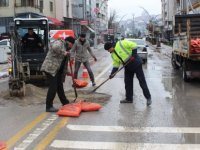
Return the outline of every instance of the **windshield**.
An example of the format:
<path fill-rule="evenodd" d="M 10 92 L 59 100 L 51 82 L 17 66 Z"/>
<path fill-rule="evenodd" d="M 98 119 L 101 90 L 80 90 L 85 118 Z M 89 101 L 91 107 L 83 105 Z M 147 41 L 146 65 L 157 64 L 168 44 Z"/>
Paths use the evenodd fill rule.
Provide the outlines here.
<path fill-rule="evenodd" d="M 145 44 L 144 40 L 139 40 L 133 39 L 129 41 L 131 41 L 137 43 L 137 45 L 145 45 Z"/>
<path fill-rule="evenodd" d="M 33 28 L 33 32 L 38 35 L 41 39 L 43 42 L 44 40 L 45 34 L 44 36 L 45 30 L 39 27 L 36 28 Z M 30 27 L 21 27 L 17 29 L 17 31 L 21 38 L 22 37 L 27 33 L 28 33 L 28 28 Z"/>

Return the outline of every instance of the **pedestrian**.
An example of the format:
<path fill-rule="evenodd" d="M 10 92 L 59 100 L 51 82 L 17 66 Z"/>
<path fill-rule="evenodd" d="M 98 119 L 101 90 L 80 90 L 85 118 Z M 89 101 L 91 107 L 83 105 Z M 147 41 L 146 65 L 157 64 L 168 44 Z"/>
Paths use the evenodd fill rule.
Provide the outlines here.
<path fill-rule="evenodd" d="M 93 53 L 90 47 L 89 41 L 86 38 L 86 34 L 82 33 L 81 35 L 80 33 L 80 36 L 75 42 L 71 50 L 72 61 L 74 57 L 75 59 L 75 64 L 74 77 L 76 80 L 78 76 L 78 72 L 80 68 L 82 62 L 83 64 L 87 70 L 90 77 L 91 83 L 92 81 L 92 86 L 94 86 L 96 85 L 94 75 L 91 69 L 89 61 L 89 56 L 90 58 L 89 54 L 93 57 L 94 61 L 97 61 L 97 59 Z"/>
<path fill-rule="evenodd" d="M 140 57 L 138 56 L 137 51 L 137 44 L 133 42 L 125 40 L 119 40 L 114 47 L 113 44 L 109 42 L 105 43 L 104 48 L 106 50 L 111 53 L 111 55 L 113 63 L 113 68 L 111 73 L 109 77 L 110 79 L 114 77 L 116 72 L 119 68 L 121 64 L 125 65 L 125 67 L 124 72 L 125 76 L 124 80 L 125 84 L 126 97 L 125 99 L 120 101 L 120 103 L 132 103 L 133 101 L 133 82 L 134 74 L 136 74 L 136 76 L 139 81 L 140 87 L 142 88 L 143 92 L 144 95 L 147 100 L 147 106 L 151 105 L 152 101 L 151 99 L 151 95 L 148 88 L 143 71 L 142 66 L 142 61 Z"/>
<path fill-rule="evenodd" d="M 43 52 L 42 46 L 43 44 L 42 45 L 42 40 L 33 30 L 33 28 L 28 28 L 28 32 L 23 36 L 22 41 L 23 47 L 24 49 L 22 50 L 26 53 L 27 52 Z"/>
<path fill-rule="evenodd" d="M 68 62 L 70 57 L 69 56 L 69 49 L 72 47 L 75 40 L 73 37 L 67 37 L 65 40 L 65 41 L 61 39 L 57 39 L 53 41 L 50 43 L 50 47 L 46 57 L 42 65 L 41 70 L 42 71 L 43 71 L 46 73 L 49 80 L 49 86 L 46 98 L 46 112 L 57 112 L 58 110 L 53 105 L 53 101 L 57 93 L 61 103 L 64 105 L 69 103 L 69 101 L 65 95 L 63 85 L 64 80 L 65 82 L 65 77 L 67 73 Z"/>

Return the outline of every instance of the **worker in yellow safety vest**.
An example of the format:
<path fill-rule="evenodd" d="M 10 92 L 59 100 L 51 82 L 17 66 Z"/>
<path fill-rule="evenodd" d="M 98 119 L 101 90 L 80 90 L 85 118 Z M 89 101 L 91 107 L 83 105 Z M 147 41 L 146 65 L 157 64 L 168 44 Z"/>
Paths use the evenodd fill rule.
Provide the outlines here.
<path fill-rule="evenodd" d="M 120 101 L 120 103 L 132 103 L 133 101 L 133 82 L 134 74 L 136 74 L 136 76 L 139 81 L 140 87 L 142 88 L 143 92 L 144 95 L 147 100 L 147 106 L 151 105 L 152 102 L 150 93 L 147 85 L 142 67 L 142 61 L 140 57 L 138 56 L 137 51 L 137 44 L 134 42 L 133 42 L 126 40 L 120 40 L 114 45 L 110 42 L 106 42 L 104 46 L 104 49 L 111 53 L 111 55 L 113 63 L 113 68 L 111 73 L 109 77 L 110 79 L 114 77 L 116 72 L 117 72 L 121 64 L 124 65 L 125 69 L 125 76 L 124 80 L 125 84 L 126 97 L 125 99 Z"/>

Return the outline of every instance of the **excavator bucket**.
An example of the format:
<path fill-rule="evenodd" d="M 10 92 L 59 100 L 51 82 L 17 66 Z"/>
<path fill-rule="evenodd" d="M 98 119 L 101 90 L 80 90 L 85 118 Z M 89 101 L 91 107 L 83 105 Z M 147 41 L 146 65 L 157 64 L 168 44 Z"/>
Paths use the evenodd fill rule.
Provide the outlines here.
<path fill-rule="evenodd" d="M 25 82 L 23 81 L 21 81 L 17 79 L 11 79 L 13 80 L 9 80 L 9 90 L 10 96 L 14 96 L 21 97 L 25 96 L 26 86 L 25 87 Z"/>

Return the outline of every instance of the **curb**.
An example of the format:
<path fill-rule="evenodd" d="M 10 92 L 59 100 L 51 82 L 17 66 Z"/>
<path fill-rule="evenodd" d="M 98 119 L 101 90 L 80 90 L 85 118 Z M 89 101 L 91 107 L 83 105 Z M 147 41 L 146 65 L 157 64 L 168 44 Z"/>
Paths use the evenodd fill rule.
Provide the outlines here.
<path fill-rule="evenodd" d="M 157 48 L 156 45 L 152 45 L 152 44 L 148 42 L 149 45 L 158 52 L 162 53 L 162 54 L 166 55 L 166 56 L 171 58 L 172 48 L 171 46 L 168 46 L 162 43 L 161 42 L 161 47 Z"/>
<path fill-rule="evenodd" d="M 9 77 L 9 76 L 8 72 L 0 72 L 0 79 L 4 78 Z"/>

